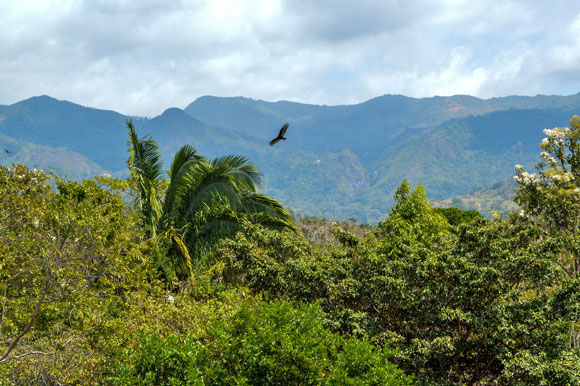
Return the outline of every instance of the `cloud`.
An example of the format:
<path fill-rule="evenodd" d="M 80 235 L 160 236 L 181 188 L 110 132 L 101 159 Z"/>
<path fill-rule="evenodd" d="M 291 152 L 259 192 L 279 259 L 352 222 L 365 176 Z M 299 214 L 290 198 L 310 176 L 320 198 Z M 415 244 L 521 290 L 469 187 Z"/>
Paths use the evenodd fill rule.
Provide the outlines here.
<path fill-rule="evenodd" d="M 438 1 L 366 0 L 357 1 L 335 0 L 308 1 L 304 0 L 186 0 L 166 2 L 157 0 L 11 0 L 0 3 L 0 53 L 0 103 L 7 104 L 35 95 L 44 94 L 100 108 L 114 109 L 127 114 L 153 116 L 172 106 L 183 107 L 200 95 L 240 95 L 269 100 L 283 99 L 322 104 L 356 103 L 387 92 L 419 97 L 460 93 L 486 97 L 514 94 L 558 93 L 564 94 L 580 92 L 580 5 L 574 1 L 552 2 L 442 0 Z"/>
<path fill-rule="evenodd" d="M 417 1 L 411 2 L 396 0 L 360 0 L 355 4 L 348 0 L 322 0 L 318 1 L 298 0 L 294 1 L 290 0 L 284 3 L 284 20 L 287 21 L 292 31 L 304 41 L 330 43 L 337 42 L 382 34 L 391 34 L 397 31 L 420 23 L 434 8 L 431 1 Z"/>

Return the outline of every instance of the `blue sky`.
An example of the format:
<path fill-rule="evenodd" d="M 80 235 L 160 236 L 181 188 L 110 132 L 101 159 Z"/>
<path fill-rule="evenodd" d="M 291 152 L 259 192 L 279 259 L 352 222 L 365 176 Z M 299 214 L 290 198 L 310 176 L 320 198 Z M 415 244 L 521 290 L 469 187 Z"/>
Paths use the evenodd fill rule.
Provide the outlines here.
<path fill-rule="evenodd" d="M 509 95 L 572 94 L 580 92 L 580 2 L 574 1 L 372 0 L 194 0 L 171 1 L 157 0 L 0 0 L 0 104 L 9 104 L 36 95 L 45 94 L 93 107 L 116 110 L 125 114 L 153 116 L 170 107 L 184 107 L 201 95 L 242 96 L 272 101 L 285 100 L 328 105 L 357 103 L 384 94 L 402 94 L 415 97 L 441 95 L 468 94 L 484 98 Z"/>

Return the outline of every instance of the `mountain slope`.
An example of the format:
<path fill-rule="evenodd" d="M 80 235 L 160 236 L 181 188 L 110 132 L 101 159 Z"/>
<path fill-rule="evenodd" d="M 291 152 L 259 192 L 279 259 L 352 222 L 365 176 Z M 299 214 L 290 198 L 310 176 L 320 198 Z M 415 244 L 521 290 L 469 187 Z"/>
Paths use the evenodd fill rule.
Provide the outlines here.
<path fill-rule="evenodd" d="M 63 147 L 54 148 L 16 140 L 16 139 L 0 134 L 0 165 L 11 165 L 17 163 L 21 163 L 31 168 L 35 167 L 39 167 L 47 172 L 54 173 L 62 177 L 72 179 L 83 179 L 106 173 L 101 167 L 84 156 L 67 148 Z M 8 150 L 11 153 L 7 153 L 4 149 Z"/>
<path fill-rule="evenodd" d="M 521 164 L 528 168 L 533 168 L 534 163 L 539 160 L 539 144 L 544 136 L 542 129 L 557 126 L 566 126 L 575 111 L 547 110 L 514 110 L 494 112 L 480 116 L 452 120 L 414 136 L 385 151 L 374 166 L 378 178 L 372 188 L 391 190 L 395 188 L 398 180 L 406 177 L 411 184 L 423 183 L 431 197 L 438 199 L 464 194 L 475 186 L 484 186 L 499 181 L 511 178 L 514 174 L 514 164 Z"/>
<path fill-rule="evenodd" d="M 486 217 L 490 216 L 492 211 L 498 211 L 505 215 L 511 212 L 519 212 L 520 209 L 513 199 L 515 195 L 515 189 L 517 185 L 513 179 L 510 179 L 482 189 L 471 191 L 464 195 L 438 201 L 436 200 L 432 202 L 434 207 L 454 207 L 466 210 L 476 210 Z"/>
<path fill-rule="evenodd" d="M 231 98 L 203 97 L 199 98 L 186 107 L 184 111 L 196 118 L 213 125 L 225 127 L 267 140 L 271 139 L 282 124 L 286 121 L 290 122 L 289 137 L 293 139 L 284 145 L 287 149 L 307 151 L 316 153 L 329 152 L 340 152 L 348 148 L 356 154 L 365 165 L 369 166 L 388 148 L 426 128 L 437 126 L 451 119 L 480 115 L 502 110 L 539 108 L 557 110 L 571 110 L 580 107 L 580 93 L 571 96 L 504 97 L 484 100 L 469 96 L 459 95 L 449 97 L 411 98 L 399 95 L 384 95 L 356 105 L 334 106 L 324 106 L 308 105 L 291 102 L 268 102 L 239 97 Z"/>
<path fill-rule="evenodd" d="M 336 219 L 355 218 L 360 221 L 375 222 L 387 216 L 396 187 L 406 178 L 413 185 L 423 183 L 429 196 L 438 200 L 464 195 L 477 187 L 486 186 L 513 177 L 515 163 L 531 168 L 538 158 L 542 129 L 566 125 L 573 114 L 580 112 L 580 94 L 567 97 L 512 97 L 484 100 L 467 96 L 439 97 L 419 99 L 388 95 L 350 106 L 319 106 L 288 102 L 265 102 L 242 98 L 201 97 L 184 110 L 172 107 L 154 119 L 132 118 L 139 135 L 151 134 L 160 145 L 167 170 L 176 151 L 185 144 L 191 144 L 203 155 L 209 158 L 229 154 L 242 154 L 260 166 L 265 178 L 264 192 L 278 199 L 297 213 Z M 21 161 L 76 178 L 84 178 L 94 174 L 109 173 L 119 176 L 127 175 L 127 133 L 125 122 L 129 117 L 110 111 L 97 110 L 47 97 L 36 97 L 8 106 L 0 106 L 0 145 L 17 149 L 13 154 L 3 153 L 0 162 L 5 165 Z M 272 147 L 267 144 L 285 121 L 290 121 L 287 139 Z"/>
<path fill-rule="evenodd" d="M 25 142 L 51 147 L 65 147 L 84 155 L 89 159 L 105 169 L 115 172 L 124 167 L 126 162 L 125 145 L 127 134 L 124 128 L 126 117 L 116 112 L 88 108 L 70 102 L 62 101 L 46 96 L 31 98 L 6 107 L 1 112 L 0 133 Z"/>
<path fill-rule="evenodd" d="M 243 146 L 251 149 L 255 153 L 255 147 L 259 146 L 260 140 L 245 134 L 222 128 L 209 125 L 192 117 L 183 111 L 177 108 L 169 108 L 159 116 L 149 120 L 137 121 L 135 122 L 138 132 L 152 135 L 159 143 L 163 152 L 171 153 L 171 157 L 183 144 L 190 144 L 201 150 L 203 149 L 203 154 L 211 158 L 220 155 L 238 146 Z"/>

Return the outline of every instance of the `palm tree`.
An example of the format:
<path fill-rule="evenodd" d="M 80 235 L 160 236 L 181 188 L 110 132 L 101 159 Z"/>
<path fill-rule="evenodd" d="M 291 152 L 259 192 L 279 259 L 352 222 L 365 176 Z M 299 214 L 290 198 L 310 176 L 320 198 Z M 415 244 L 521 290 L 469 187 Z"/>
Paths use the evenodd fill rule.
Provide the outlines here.
<path fill-rule="evenodd" d="M 129 147 L 130 156 L 128 162 L 131 175 L 136 184 L 139 195 L 137 202 L 139 209 L 143 215 L 145 228 L 151 237 L 156 237 L 158 221 L 161 215 L 161 208 L 159 202 L 158 193 L 162 180 L 162 169 L 161 154 L 159 151 L 157 143 L 151 138 L 145 138 L 139 139 L 136 134 L 133 125 L 131 121 L 126 121 L 130 136 Z"/>
<path fill-rule="evenodd" d="M 138 202 L 148 234 L 152 239 L 163 234 L 165 239 L 171 240 L 170 255 L 175 258 L 174 265 L 180 272 L 184 268 L 191 273 L 193 264 L 207 263 L 216 242 L 241 230 L 244 220 L 262 224 L 268 227 L 295 229 L 290 212 L 279 202 L 265 195 L 258 193 L 258 188 L 262 183 L 262 175 L 256 165 L 243 156 L 231 155 L 215 158 L 212 162 L 197 154 L 196 150 L 189 145 L 185 145 L 176 153 L 169 171 L 169 179 L 163 195 L 159 194 L 163 185 L 161 156 L 156 141 L 147 137 L 138 139 L 131 121 L 127 125 L 130 137 L 130 149 L 129 167 L 133 178 L 137 184 L 139 195 Z"/>

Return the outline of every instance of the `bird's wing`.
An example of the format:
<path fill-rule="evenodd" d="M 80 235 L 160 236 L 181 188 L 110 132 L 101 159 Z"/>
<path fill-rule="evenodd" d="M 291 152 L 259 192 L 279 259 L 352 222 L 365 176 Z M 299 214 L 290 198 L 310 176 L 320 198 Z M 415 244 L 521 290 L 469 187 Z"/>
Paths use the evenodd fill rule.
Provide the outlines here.
<path fill-rule="evenodd" d="M 280 139 L 279 137 L 277 138 L 276 138 L 271 141 L 270 141 L 269 145 L 272 146 L 281 140 Z"/>
<path fill-rule="evenodd" d="M 286 122 L 281 129 L 279 134 L 279 138 L 280 137 L 284 136 L 289 126 L 288 122 L 287 124 Z"/>

